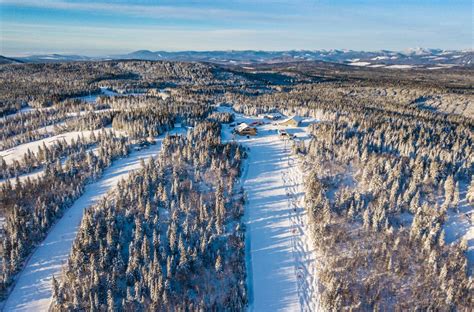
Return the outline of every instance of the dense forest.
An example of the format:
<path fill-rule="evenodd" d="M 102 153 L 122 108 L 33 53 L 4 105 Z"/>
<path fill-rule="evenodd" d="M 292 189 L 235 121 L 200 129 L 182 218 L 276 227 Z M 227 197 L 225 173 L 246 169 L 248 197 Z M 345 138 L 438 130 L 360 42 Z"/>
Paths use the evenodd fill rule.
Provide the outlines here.
<path fill-rule="evenodd" d="M 307 149 L 303 149 L 305 164 L 310 171 L 306 179 L 307 196 L 306 205 L 313 222 L 316 247 L 323 258 L 319 279 L 323 285 L 322 298 L 323 306 L 329 310 L 339 310 L 344 308 L 369 309 L 389 309 L 395 301 L 400 309 L 418 308 L 432 310 L 468 309 L 472 302 L 472 283 L 468 277 L 468 268 L 466 256 L 467 242 L 463 241 L 453 245 L 446 244 L 444 227 L 450 215 L 459 212 L 461 205 L 469 205 L 465 198 L 467 192 L 473 193 L 472 184 L 472 166 L 473 146 L 471 129 L 460 125 L 441 122 L 421 122 L 408 118 L 395 117 L 385 113 L 359 116 L 355 114 L 338 117 L 330 123 L 317 124 L 311 133 L 313 137 Z"/>
<path fill-rule="evenodd" d="M 242 192 L 237 181 L 244 152 L 236 144 L 220 144 L 220 124 L 213 122 L 198 123 L 186 136 L 166 137 L 159 157 L 151 161 L 140 170 L 118 186 L 117 190 L 97 206 L 89 209 L 85 215 L 62 281 L 54 281 L 54 310 L 152 310 L 181 311 L 190 310 L 213 310 L 225 307 L 231 310 L 242 310 L 246 303 L 245 276 L 245 266 L 243 261 L 244 243 L 244 228 L 241 221 L 243 210 Z"/>
<path fill-rule="evenodd" d="M 7 215 L 3 228 L 4 234 L 1 263 L 2 262 L 0 291 L 4 292 L 11 281 L 12 275 L 20 269 L 24 259 L 28 256 L 34 246 L 44 238 L 48 230 L 69 206 L 82 194 L 85 184 L 90 180 L 98 177 L 104 169 L 117 157 L 126 156 L 129 151 L 126 138 L 117 138 L 111 133 L 105 133 L 98 137 L 96 154 L 83 148 L 71 148 L 69 156 L 63 166 L 58 157 L 54 163 L 46 163 L 43 174 L 40 178 L 33 180 L 28 179 L 23 183 L 17 181 L 14 187 L 8 182 L 2 185 L 0 192 L 1 203 L 0 210 Z M 38 153 L 39 157 L 50 150 L 46 148 Z"/>

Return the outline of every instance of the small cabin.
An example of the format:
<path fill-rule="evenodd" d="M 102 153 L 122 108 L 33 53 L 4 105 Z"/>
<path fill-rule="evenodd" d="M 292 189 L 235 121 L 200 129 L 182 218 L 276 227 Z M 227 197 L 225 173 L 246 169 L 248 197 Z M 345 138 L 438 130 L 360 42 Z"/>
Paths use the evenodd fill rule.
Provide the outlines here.
<path fill-rule="evenodd" d="M 296 127 L 300 126 L 302 119 L 300 116 L 292 116 L 280 122 L 279 125 L 282 126 Z"/>
<path fill-rule="evenodd" d="M 242 123 L 235 128 L 235 132 L 240 135 L 244 136 L 246 135 L 250 135 L 255 136 L 257 133 L 257 129 L 254 127 L 252 127 L 245 123 Z"/>

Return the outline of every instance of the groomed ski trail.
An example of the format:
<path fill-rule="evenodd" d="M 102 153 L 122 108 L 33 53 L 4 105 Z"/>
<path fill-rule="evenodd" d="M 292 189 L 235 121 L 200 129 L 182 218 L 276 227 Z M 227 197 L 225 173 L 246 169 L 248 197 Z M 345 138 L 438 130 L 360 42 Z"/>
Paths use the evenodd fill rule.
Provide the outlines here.
<path fill-rule="evenodd" d="M 304 197 L 303 179 L 304 175 L 301 171 L 299 166 L 297 157 L 287 152 L 287 157 L 286 161 L 288 168 L 283 174 L 283 178 L 289 207 L 291 207 L 289 217 L 291 223 L 292 233 L 293 255 L 297 264 L 295 268 L 295 273 L 297 277 L 298 294 L 300 302 L 300 311 L 317 311 L 319 306 L 318 303 L 317 277 L 315 252 L 313 251 L 312 240 L 310 233 L 311 229 L 305 208 Z"/>
<path fill-rule="evenodd" d="M 238 142 L 249 148 L 242 180 L 247 199 L 245 217 L 246 227 L 246 249 L 247 283 L 249 294 L 249 310 L 257 312 L 264 311 L 318 311 L 316 261 L 312 246 L 309 223 L 304 205 L 303 174 L 300 169 L 296 156 L 291 155 L 291 142 L 281 140 L 276 133 L 277 126 L 268 124 L 258 127 L 258 135 L 250 138 L 234 136 Z M 236 114 L 236 122 L 250 122 L 263 119 Z M 229 141 L 234 137 L 229 126 L 223 126 L 223 141 Z M 304 126 L 291 131 L 301 138 L 308 138 Z"/>
<path fill-rule="evenodd" d="M 78 198 L 70 208 L 65 211 L 63 216 L 52 228 L 45 239 L 33 252 L 22 271 L 18 274 L 15 284 L 4 305 L 3 311 L 48 311 L 51 301 L 51 285 L 53 276 L 60 277 L 62 266 L 66 263 L 81 222 L 84 210 L 100 200 L 122 179 L 127 177 L 130 172 L 139 168 L 141 159 L 146 160 L 157 155 L 161 149 L 161 145 L 164 135 L 157 139 L 156 144 L 139 151 L 133 151 L 128 157 L 115 160 L 110 167 L 105 169 L 102 176 L 96 181 L 85 186 L 85 190 L 82 196 Z M 179 127 L 175 132 L 185 131 Z"/>

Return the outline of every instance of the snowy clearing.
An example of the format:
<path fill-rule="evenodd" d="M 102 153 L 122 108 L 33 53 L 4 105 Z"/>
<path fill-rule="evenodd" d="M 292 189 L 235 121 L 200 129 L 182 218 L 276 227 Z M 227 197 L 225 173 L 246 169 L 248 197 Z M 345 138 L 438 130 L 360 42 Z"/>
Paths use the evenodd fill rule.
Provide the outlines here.
<path fill-rule="evenodd" d="M 270 123 L 259 127 L 257 136 L 248 138 L 238 136 L 234 138 L 249 149 L 245 172 L 242 178 L 247 197 L 245 221 L 246 221 L 246 258 L 248 277 L 249 311 L 314 311 L 317 307 L 315 286 L 316 282 L 316 266 L 304 203 L 303 178 L 295 157 L 291 156 L 290 141 L 280 139 L 277 133 L 278 127 Z M 286 130 L 297 138 L 306 139 L 307 135 L 304 127 L 294 127 Z M 237 115 L 237 122 L 250 122 L 258 120 L 268 122 L 268 120 Z M 231 128 L 227 125 L 223 125 L 223 140 L 232 139 Z"/>
<path fill-rule="evenodd" d="M 92 103 L 96 102 L 97 98 L 100 96 L 114 96 L 119 95 L 119 94 L 111 90 L 106 87 L 100 87 L 100 90 L 101 92 L 97 94 L 90 94 L 85 96 L 75 97 L 72 99 L 78 99 L 88 103 Z"/>
<path fill-rule="evenodd" d="M 36 249 L 32 254 L 22 272 L 18 275 L 15 285 L 5 303 L 3 311 L 48 311 L 51 299 L 51 284 L 52 276 L 60 276 L 62 265 L 66 262 L 81 222 L 84 210 L 103 198 L 120 180 L 124 178 L 133 170 L 140 168 L 140 159 L 146 160 L 157 155 L 161 149 L 162 135 L 154 145 L 140 151 L 132 152 L 129 157 L 116 160 L 111 166 L 106 169 L 100 179 L 90 184 L 86 185 L 84 194 L 65 212 L 63 217 L 54 225 L 46 238 Z M 171 132 L 184 132 L 184 128 L 179 128 Z"/>

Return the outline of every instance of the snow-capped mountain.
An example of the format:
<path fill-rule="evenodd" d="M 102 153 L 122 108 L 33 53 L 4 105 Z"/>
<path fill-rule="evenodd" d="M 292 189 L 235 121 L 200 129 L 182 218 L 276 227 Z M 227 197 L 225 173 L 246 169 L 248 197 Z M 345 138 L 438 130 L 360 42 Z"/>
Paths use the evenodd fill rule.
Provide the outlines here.
<path fill-rule="evenodd" d="M 16 58 L 17 60 L 25 62 L 50 62 L 81 61 L 121 59 L 156 60 L 189 61 L 198 61 L 222 64 L 274 63 L 300 61 L 325 61 L 355 66 L 402 69 L 409 68 L 429 68 L 433 69 L 460 66 L 472 66 L 474 53 L 472 50 L 459 51 L 451 50 L 431 49 L 415 48 L 400 52 L 384 50 L 378 51 L 326 50 L 302 50 L 280 51 L 258 51 L 254 50 L 236 51 L 232 50 L 226 51 L 187 51 L 175 52 L 140 50 L 127 54 L 98 57 L 91 57 L 76 55 L 64 55 L 58 54 L 38 55 Z"/>

